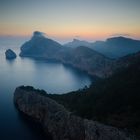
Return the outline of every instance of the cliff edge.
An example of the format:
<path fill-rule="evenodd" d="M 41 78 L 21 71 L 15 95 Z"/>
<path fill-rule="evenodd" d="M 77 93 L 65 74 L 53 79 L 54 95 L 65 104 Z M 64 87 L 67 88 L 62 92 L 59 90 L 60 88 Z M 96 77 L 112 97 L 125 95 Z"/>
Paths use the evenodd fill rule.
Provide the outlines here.
<path fill-rule="evenodd" d="M 46 96 L 46 92 L 42 90 L 37 90 L 32 87 L 26 86 L 28 87 L 22 86 L 21 87 L 17 87 L 14 93 L 14 102 L 19 110 L 28 116 L 39 122 L 42 125 L 45 132 L 51 134 L 53 140 L 113 140 L 133 140 L 135 139 L 128 136 L 123 132 L 122 132 L 116 128 L 109 126 L 104 125 L 97 122 L 92 121 L 85 119 L 83 119 L 74 115 L 70 112 L 68 111 L 61 105 Z"/>

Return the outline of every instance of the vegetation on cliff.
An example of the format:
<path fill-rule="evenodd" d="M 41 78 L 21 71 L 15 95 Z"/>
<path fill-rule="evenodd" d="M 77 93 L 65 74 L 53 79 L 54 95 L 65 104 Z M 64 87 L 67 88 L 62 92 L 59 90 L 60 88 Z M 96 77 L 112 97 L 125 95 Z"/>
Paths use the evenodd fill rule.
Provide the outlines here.
<path fill-rule="evenodd" d="M 44 91 L 40 90 L 36 90 L 32 87 L 28 86 L 26 87 L 22 86 L 17 88 L 16 89 L 14 93 L 14 103 L 15 103 L 18 110 L 31 118 L 41 124 L 45 133 L 45 134 L 49 135 L 49 138 L 55 140 L 113 140 L 136 140 L 133 135 L 129 135 L 118 129 L 110 126 L 104 125 L 98 122 L 85 119 L 83 119 L 73 114 L 67 110 L 63 106 L 59 104 L 55 101 L 45 96 Z"/>
<path fill-rule="evenodd" d="M 136 59 L 138 60 L 136 61 L 127 68 L 121 70 L 110 77 L 109 78 L 97 81 L 94 85 L 91 85 L 91 87 L 87 89 L 77 91 L 61 95 L 46 95 L 48 96 L 62 104 L 71 111 L 75 114 L 76 114 L 85 118 L 96 120 L 106 124 L 108 124 L 122 128 L 126 128 L 132 132 L 132 131 L 138 134 L 139 136 L 140 132 L 140 79 L 140 59 Z"/>

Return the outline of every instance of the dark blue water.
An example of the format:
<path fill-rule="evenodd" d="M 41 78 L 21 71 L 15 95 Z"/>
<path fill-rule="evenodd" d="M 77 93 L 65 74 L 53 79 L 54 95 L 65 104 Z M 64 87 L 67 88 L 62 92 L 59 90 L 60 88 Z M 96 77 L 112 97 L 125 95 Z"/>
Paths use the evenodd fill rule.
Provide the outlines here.
<path fill-rule="evenodd" d="M 0 49 L 0 139 L 3 140 L 7 140 L 11 139 L 16 140 L 44 140 L 44 136 L 41 129 L 38 125 L 34 125 L 33 123 L 30 123 L 19 114 L 15 107 L 13 103 L 13 93 L 16 87 L 22 85 L 30 85 L 35 87 L 36 88 L 43 89 L 47 91 L 49 93 L 55 93 L 60 94 L 75 90 L 77 90 L 84 87 L 85 85 L 89 86 L 91 84 L 91 80 L 89 76 L 88 75 L 69 66 L 67 66 L 57 62 L 48 61 L 44 60 L 35 60 L 28 58 L 23 58 L 17 57 L 15 60 L 11 61 L 5 59 L 5 57 L 4 53 L 5 49 Z M 17 54 L 19 52 L 16 48 L 15 50 Z"/>

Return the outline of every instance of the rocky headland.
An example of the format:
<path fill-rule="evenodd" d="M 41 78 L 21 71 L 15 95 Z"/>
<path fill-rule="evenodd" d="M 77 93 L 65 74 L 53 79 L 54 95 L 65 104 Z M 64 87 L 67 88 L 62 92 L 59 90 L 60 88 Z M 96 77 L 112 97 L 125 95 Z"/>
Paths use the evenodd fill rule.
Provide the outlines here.
<path fill-rule="evenodd" d="M 119 69 L 125 68 L 129 66 L 132 62 L 136 60 L 138 58 L 136 58 L 140 53 L 131 54 L 117 59 L 112 59 L 108 57 L 97 51 L 85 46 L 72 47 L 66 47 L 51 39 L 45 37 L 44 34 L 36 30 L 33 34 L 32 38 L 21 46 L 21 50 L 20 55 L 22 57 L 30 57 L 34 58 L 51 59 L 59 61 L 65 64 L 68 64 L 81 70 L 84 71 L 93 76 L 96 76 L 102 78 L 106 78 L 110 76 Z M 131 41 L 131 46 L 137 42 L 136 44 L 137 44 L 136 48 L 139 48 L 140 41 Z M 123 39 L 123 43 L 117 43 L 118 46 L 123 44 L 126 46 L 128 39 Z M 112 40 L 108 42 L 115 44 L 116 40 L 116 38 L 114 39 L 109 39 Z M 117 38 L 117 42 L 122 42 L 122 38 Z"/>
<path fill-rule="evenodd" d="M 63 107 L 63 106 L 59 104 L 55 101 L 51 99 L 46 96 L 46 92 L 42 90 L 37 90 L 32 87 L 27 86 L 27 87 L 22 86 L 17 88 L 16 89 L 14 93 L 14 102 L 19 110 L 28 116 L 37 121 L 41 124 L 43 128 L 45 133 L 47 134 L 49 133 L 52 137 L 53 140 L 134 140 L 134 138 L 127 135 L 123 132 L 114 127 L 104 125 L 97 122 L 85 119 L 83 119 L 79 117 L 74 115 Z"/>

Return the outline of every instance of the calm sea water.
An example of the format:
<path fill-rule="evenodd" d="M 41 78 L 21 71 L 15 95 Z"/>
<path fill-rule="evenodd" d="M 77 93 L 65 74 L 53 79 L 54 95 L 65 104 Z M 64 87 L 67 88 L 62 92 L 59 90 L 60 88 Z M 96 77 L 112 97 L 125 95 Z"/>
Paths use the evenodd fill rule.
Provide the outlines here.
<path fill-rule="evenodd" d="M 47 91 L 49 93 L 55 93 L 60 94 L 75 90 L 77 90 L 84 87 L 85 85 L 89 86 L 91 84 L 91 80 L 89 76 L 83 72 L 77 70 L 69 66 L 67 66 L 57 62 L 48 61 L 44 60 L 36 60 L 28 58 L 22 58 L 18 57 L 14 60 L 6 60 L 5 58 L 4 51 L 5 53 L 5 48 L 0 48 L 0 139 L 3 140 L 7 140 L 11 139 L 16 140 L 44 140 L 44 137 L 42 132 L 39 126 L 34 124 L 30 123 L 22 117 L 21 116 L 16 109 L 13 103 L 13 93 L 16 87 L 22 85 L 30 85 L 35 87 L 36 88 L 43 89 Z M 13 49 L 18 53 L 19 53 L 19 49 Z"/>

